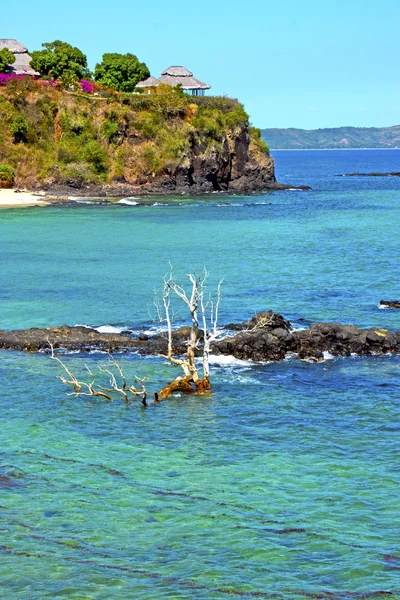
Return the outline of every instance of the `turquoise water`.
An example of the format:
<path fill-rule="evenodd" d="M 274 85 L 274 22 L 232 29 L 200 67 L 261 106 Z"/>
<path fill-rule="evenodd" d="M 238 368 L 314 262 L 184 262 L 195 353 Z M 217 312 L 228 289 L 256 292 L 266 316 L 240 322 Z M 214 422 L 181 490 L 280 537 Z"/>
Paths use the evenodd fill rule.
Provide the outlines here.
<path fill-rule="evenodd" d="M 68 396 L 57 378 L 58 368 L 44 354 L 1 352 L 0 508 L 0 596 L 16 599 L 69 598 L 73 599 L 224 598 L 379 598 L 385 591 L 400 599 L 399 434 L 400 357 L 338 358 L 317 365 L 290 360 L 278 364 L 212 363 L 213 396 L 209 398 L 174 398 L 149 409 Z M 233 198 L 217 195 L 194 199 L 179 198 L 134 205 L 79 205 L 0 211 L 1 261 L 1 328 L 81 323 L 150 329 L 153 293 L 171 261 L 178 275 L 207 266 L 213 282 L 225 277 L 221 322 L 247 319 L 256 309 L 274 308 L 301 327 L 317 319 L 400 329 L 400 312 L 377 309 L 380 298 L 399 298 L 399 255 L 400 179 L 338 178 L 344 172 L 398 170 L 400 151 L 276 152 L 278 180 L 313 186 L 310 192 L 291 191 Z M 160 359 L 132 355 L 120 357 L 126 373 L 149 376 L 148 389 L 155 390 L 176 373 Z M 105 358 L 95 354 L 83 357 L 76 354 L 64 357 L 76 372 L 83 372 L 85 361 L 94 367 Z"/>

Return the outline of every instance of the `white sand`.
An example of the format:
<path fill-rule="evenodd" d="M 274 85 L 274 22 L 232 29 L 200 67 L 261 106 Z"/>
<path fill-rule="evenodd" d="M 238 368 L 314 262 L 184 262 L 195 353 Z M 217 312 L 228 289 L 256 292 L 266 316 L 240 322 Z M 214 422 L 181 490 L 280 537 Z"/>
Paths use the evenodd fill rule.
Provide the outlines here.
<path fill-rule="evenodd" d="M 5 207 L 33 206 L 42 205 L 46 205 L 49 203 L 44 200 L 45 195 L 44 192 L 36 192 L 38 193 L 24 191 L 22 192 L 17 192 L 12 189 L 0 189 L 0 208 Z"/>

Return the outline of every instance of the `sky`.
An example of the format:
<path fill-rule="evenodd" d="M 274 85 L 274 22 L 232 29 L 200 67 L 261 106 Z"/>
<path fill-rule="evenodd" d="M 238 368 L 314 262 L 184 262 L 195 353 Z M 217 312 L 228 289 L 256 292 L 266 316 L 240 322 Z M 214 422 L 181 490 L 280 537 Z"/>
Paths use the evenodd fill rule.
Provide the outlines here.
<path fill-rule="evenodd" d="M 0 38 L 16 38 L 31 51 L 41 49 L 41 44 L 59 39 L 78 47 L 87 55 L 90 68 L 100 61 L 104 52 L 132 53 L 147 64 L 152 75 L 158 77 L 169 65 L 185 65 L 198 78 L 212 85 L 211 94 L 235 97 L 243 102 L 253 124 L 259 128 L 292 127 L 308 129 L 345 126 L 378 127 L 400 124 L 400 37 L 399 33 L 400 0 L 246 0 L 200 0 L 120 0 L 114 3 L 106 0 L 69 0 L 65 2 L 20 0 L 7 6 L 7 18 L 0 21 Z"/>

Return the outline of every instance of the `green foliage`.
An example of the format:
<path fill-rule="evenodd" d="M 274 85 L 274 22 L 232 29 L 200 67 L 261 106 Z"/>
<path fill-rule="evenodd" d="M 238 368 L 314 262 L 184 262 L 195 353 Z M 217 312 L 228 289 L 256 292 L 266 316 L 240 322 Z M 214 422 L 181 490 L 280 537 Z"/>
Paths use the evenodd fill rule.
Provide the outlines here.
<path fill-rule="evenodd" d="M 8 164 L 0 164 L 0 187 L 10 187 L 13 185 L 15 177 L 15 172 L 13 168 L 13 167 Z"/>
<path fill-rule="evenodd" d="M 242 105 L 239 102 L 233 109 L 226 113 L 225 118 L 225 122 L 228 127 L 231 128 L 238 125 L 244 125 L 248 124 L 249 117 Z"/>
<path fill-rule="evenodd" d="M 192 121 L 193 125 L 198 132 L 200 136 L 204 136 L 210 138 L 215 138 L 218 140 L 223 136 L 226 130 L 224 120 L 224 115 L 217 109 L 204 106 L 204 107 L 199 108 Z"/>
<path fill-rule="evenodd" d="M 102 132 L 105 137 L 109 143 L 112 143 L 116 137 L 117 134 L 119 129 L 118 123 L 114 121 L 109 120 L 105 120 L 102 126 Z"/>
<path fill-rule="evenodd" d="M 96 140 L 91 140 L 84 146 L 82 154 L 84 159 L 93 166 L 96 173 L 101 174 L 106 172 L 106 168 L 107 156 L 105 152 L 100 145 Z"/>
<path fill-rule="evenodd" d="M 12 119 L 10 126 L 10 131 L 12 135 L 14 143 L 19 143 L 27 141 L 28 128 L 28 124 L 24 116 L 20 114 L 16 114 Z"/>
<path fill-rule="evenodd" d="M 172 173 L 186 160 L 192 148 L 206 154 L 212 149 L 225 152 L 226 144 L 234 144 L 235 136 L 240 133 L 239 126 L 248 127 L 247 115 L 238 101 L 225 98 L 198 98 L 183 94 L 182 89 L 159 85 L 151 94 L 112 93 L 109 89 L 107 102 L 97 96 L 66 93 L 54 88 L 43 88 L 20 81 L 0 88 L 0 122 L 7 124 L 0 133 L 0 160 L 18 168 L 17 182 L 40 180 L 50 177 L 57 182 L 73 182 L 98 183 L 116 181 L 133 181 L 143 183 L 154 175 Z M 250 127 L 251 149 L 256 155 L 267 150 L 257 129 Z"/>
<path fill-rule="evenodd" d="M 224 113 L 224 114 L 232 110 L 239 105 L 238 99 L 234 99 L 223 96 L 190 96 L 190 102 L 199 106 L 200 107 L 205 107 L 218 110 Z"/>
<path fill-rule="evenodd" d="M 267 145 L 261 136 L 261 131 L 260 129 L 250 125 L 249 130 L 249 134 L 251 139 L 257 148 L 263 153 L 269 155 L 270 153 L 269 147 Z"/>
<path fill-rule="evenodd" d="M 97 83 L 105 85 L 118 91 L 127 92 L 132 92 L 138 82 L 143 80 L 149 77 L 150 73 L 145 63 L 141 63 L 136 56 L 128 53 L 124 55 L 116 53 L 105 53 L 102 58 L 102 62 L 97 64 L 94 71 L 94 78 Z"/>
<path fill-rule="evenodd" d="M 87 58 L 79 49 L 65 42 L 57 40 L 53 42 L 42 44 L 43 50 L 32 52 L 32 56 L 31 67 L 46 76 L 50 76 L 61 81 L 66 87 L 82 79 L 84 75 L 87 75 Z"/>
<path fill-rule="evenodd" d="M 7 71 L 9 65 L 10 65 L 14 64 L 15 60 L 15 55 L 7 48 L 3 48 L 0 52 L 0 73 L 3 73 Z"/>

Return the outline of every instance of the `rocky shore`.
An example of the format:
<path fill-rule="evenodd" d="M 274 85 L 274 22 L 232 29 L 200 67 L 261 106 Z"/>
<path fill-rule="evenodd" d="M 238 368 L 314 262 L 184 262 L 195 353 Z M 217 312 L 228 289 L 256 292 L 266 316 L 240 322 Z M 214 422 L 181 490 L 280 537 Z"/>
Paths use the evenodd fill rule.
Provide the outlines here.
<path fill-rule="evenodd" d="M 226 330 L 232 333 L 213 345 L 212 350 L 214 355 L 228 355 L 240 359 L 259 361 L 278 361 L 290 356 L 294 358 L 319 361 L 327 352 L 334 356 L 344 356 L 357 355 L 361 356 L 400 353 L 400 330 L 394 333 L 382 328 L 359 329 L 355 326 L 336 323 L 314 323 L 307 329 L 299 331 L 293 330 L 291 323 L 279 314 L 271 311 L 266 311 L 254 315 L 252 319 L 243 323 L 226 325 Z M 137 352 L 143 355 L 153 355 L 164 354 L 168 348 L 166 338 L 161 334 L 149 337 L 145 334 L 136 335 L 129 331 L 120 334 L 102 333 L 88 327 L 64 325 L 60 327 L 37 328 L 11 331 L 0 330 L 0 349 L 27 351 L 33 352 L 49 350 L 49 341 L 57 348 L 61 348 L 67 351 L 89 352 L 95 350 L 115 352 Z M 185 343 L 188 338 L 189 328 L 184 327 L 174 331 L 174 352 L 178 355 L 184 353 L 187 347 Z"/>

